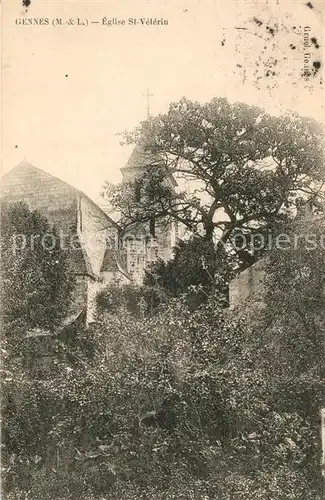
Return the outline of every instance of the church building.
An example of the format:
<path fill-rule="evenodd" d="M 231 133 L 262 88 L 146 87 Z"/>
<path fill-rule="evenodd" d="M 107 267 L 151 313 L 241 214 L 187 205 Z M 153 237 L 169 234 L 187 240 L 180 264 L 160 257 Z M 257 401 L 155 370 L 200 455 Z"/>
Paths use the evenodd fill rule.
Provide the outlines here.
<path fill-rule="evenodd" d="M 128 235 L 122 234 L 121 226 L 108 215 L 106 211 L 81 191 L 50 174 L 24 161 L 10 171 L 3 175 L 0 181 L 0 201 L 10 202 L 25 201 L 32 210 L 39 210 L 64 238 L 68 245 L 70 253 L 69 257 L 76 280 L 73 303 L 71 311 L 72 315 L 84 314 L 88 325 L 94 320 L 96 293 L 110 282 L 142 284 L 145 268 L 159 258 L 166 260 L 172 257 L 172 249 L 176 242 L 176 228 L 174 224 L 156 231 L 155 234 L 150 233 L 150 224 L 143 224 L 134 226 Z M 148 156 L 136 147 L 126 166 L 121 169 L 123 176 L 122 182 L 134 182 L 138 176 L 143 175 L 145 169 L 148 165 Z M 76 235 L 79 245 L 75 245 Z M 74 241 L 73 245 L 69 245 L 69 241 Z M 175 183 L 174 178 L 169 181 Z"/>

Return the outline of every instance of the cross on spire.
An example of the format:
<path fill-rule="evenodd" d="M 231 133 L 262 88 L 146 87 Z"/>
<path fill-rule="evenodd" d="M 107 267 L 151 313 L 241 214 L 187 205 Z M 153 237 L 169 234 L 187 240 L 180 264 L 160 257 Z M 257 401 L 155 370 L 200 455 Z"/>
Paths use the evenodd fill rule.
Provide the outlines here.
<path fill-rule="evenodd" d="M 150 114 L 150 97 L 154 96 L 153 95 L 152 92 L 151 94 L 149 88 L 147 88 L 146 95 L 147 112 L 147 118 L 149 118 Z"/>

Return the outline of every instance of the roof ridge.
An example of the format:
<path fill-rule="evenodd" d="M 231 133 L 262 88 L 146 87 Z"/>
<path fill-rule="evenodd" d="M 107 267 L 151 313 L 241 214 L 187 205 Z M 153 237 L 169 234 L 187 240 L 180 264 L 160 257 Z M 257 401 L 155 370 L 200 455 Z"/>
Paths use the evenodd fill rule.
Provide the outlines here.
<path fill-rule="evenodd" d="M 93 200 L 85 193 L 79 189 L 67 182 L 47 171 L 33 165 L 26 160 L 23 160 L 18 164 L 10 170 L 1 175 L 0 178 L 1 179 L 12 172 L 16 169 L 21 168 L 31 168 L 39 172 L 47 175 L 61 182 L 67 186 L 71 189 L 76 193 L 83 196 L 95 206 L 105 217 L 108 220 L 120 230 L 119 224 L 115 221 Z"/>

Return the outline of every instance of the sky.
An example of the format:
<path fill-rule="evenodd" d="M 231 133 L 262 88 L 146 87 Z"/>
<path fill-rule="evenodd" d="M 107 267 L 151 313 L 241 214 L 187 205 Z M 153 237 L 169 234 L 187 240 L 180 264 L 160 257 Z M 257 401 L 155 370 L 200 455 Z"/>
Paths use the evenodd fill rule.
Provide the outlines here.
<path fill-rule="evenodd" d="M 122 131 L 131 130 L 146 117 L 146 89 L 150 88 L 150 114 L 155 115 L 167 112 L 169 103 L 185 97 L 204 103 L 215 97 L 226 97 L 231 102 L 240 101 L 263 107 L 270 113 L 279 114 L 289 109 L 324 122 L 323 66 L 324 0 L 307 4 L 299 1 L 193 0 L 185 1 L 135 0 L 32 0 L 28 8 L 23 7 L 21 0 L 3 0 L 1 8 L 2 38 L 2 56 L 1 171 L 6 172 L 24 160 L 56 176 L 82 190 L 95 200 L 105 180 L 115 183 L 121 181 L 120 169 L 127 161 L 132 149 L 120 145 Z M 64 22 L 79 18 L 88 26 L 74 25 L 52 26 L 52 19 L 62 18 Z M 168 25 L 141 25 L 140 18 L 167 19 Z M 102 23 L 103 17 L 125 20 L 125 25 L 109 26 Z M 36 18 L 48 18 L 49 25 L 22 24 Z M 127 24 L 129 18 L 137 18 L 137 26 Z M 313 72 L 310 76 L 302 75 L 305 67 Z"/>

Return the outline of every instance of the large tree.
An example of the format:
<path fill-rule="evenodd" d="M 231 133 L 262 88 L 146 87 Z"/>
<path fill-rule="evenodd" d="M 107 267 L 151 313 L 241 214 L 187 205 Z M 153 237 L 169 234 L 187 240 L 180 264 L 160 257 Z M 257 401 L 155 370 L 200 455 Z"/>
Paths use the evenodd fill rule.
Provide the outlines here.
<path fill-rule="evenodd" d="M 248 235 L 269 230 L 280 219 L 291 216 L 297 198 L 302 197 L 311 201 L 315 200 L 322 186 L 324 175 L 323 163 L 324 157 L 322 143 L 323 131 L 320 125 L 312 119 L 304 118 L 292 113 L 277 117 L 271 116 L 259 108 L 240 103 L 230 104 L 226 99 L 216 98 L 204 105 L 183 98 L 180 102 L 171 104 L 167 113 L 147 119 L 133 132 L 125 136 L 126 142 L 148 153 L 144 174 L 136 182 L 136 196 L 132 196 L 135 183 L 125 183 L 116 187 L 106 184 L 104 189 L 115 209 L 119 210 L 126 228 L 135 223 L 148 221 L 154 218 L 158 221 L 173 218 L 208 240 L 212 240 L 217 236 L 219 247 L 228 242 L 235 234 L 242 233 Z M 166 181 L 166 171 L 178 179 L 178 190 Z"/>

